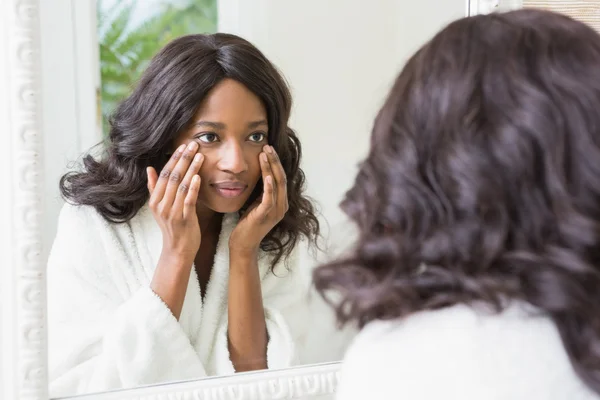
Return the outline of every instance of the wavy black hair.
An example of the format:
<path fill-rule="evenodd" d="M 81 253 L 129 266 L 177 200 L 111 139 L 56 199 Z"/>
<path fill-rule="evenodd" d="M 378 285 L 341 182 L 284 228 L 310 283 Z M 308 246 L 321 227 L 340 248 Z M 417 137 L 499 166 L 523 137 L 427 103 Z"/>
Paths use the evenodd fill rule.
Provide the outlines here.
<path fill-rule="evenodd" d="M 90 153 L 83 158 L 83 170 L 66 173 L 60 180 L 60 191 L 67 202 L 93 206 L 108 222 L 117 223 L 129 221 L 148 200 L 146 168 L 150 165 L 160 172 L 168 160 L 174 141 L 191 123 L 199 105 L 209 91 L 223 79 L 229 78 L 240 82 L 260 98 L 266 109 L 270 133 L 267 139 L 277 152 L 287 177 L 289 208 L 285 216 L 262 241 L 261 248 L 271 253 L 274 266 L 282 256 L 288 256 L 300 238 L 304 236 L 314 243 L 319 234 L 319 224 L 313 203 L 304 195 L 305 176 L 300 166 L 302 152 L 299 139 L 288 125 L 292 104 L 290 91 L 284 79 L 273 64 L 251 43 L 235 35 L 219 33 L 208 35 L 200 34 L 184 36 L 173 40 L 154 57 L 130 96 L 118 106 L 110 120 L 111 127 L 104 156 L 95 158 Z M 262 193 L 263 186 L 261 179 L 241 212 Z"/>
<path fill-rule="evenodd" d="M 600 394 L 600 111 L 600 35 L 590 27 L 566 16 L 542 10 L 525 9 L 511 12 L 469 17 L 453 22 L 420 49 L 403 68 L 373 126 L 370 151 L 341 207 L 357 224 L 360 232 L 354 252 L 316 270 L 313 277 L 318 290 L 336 307 L 339 322 L 357 322 L 360 327 L 375 319 L 397 319 L 417 312 L 461 304 L 487 304 L 499 312 L 511 300 L 520 300 L 534 305 L 554 321 L 577 374 L 592 388 Z"/>

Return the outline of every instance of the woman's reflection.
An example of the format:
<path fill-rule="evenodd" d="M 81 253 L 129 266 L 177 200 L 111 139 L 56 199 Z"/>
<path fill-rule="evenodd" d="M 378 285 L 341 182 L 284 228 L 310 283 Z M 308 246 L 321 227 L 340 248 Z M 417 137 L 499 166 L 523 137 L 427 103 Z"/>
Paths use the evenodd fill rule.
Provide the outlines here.
<path fill-rule="evenodd" d="M 291 331 L 286 320 L 303 301 L 305 291 L 294 265 L 294 249 L 303 237 L 314 243 L 320 229 L 312 204 L 304 195 L 304 173 L 299 167 L 301 152 L 300 142 L 288 125 L 291 107 L 290 91 L 274 66 L 252 44 L 231 34 L 185 36 L 172 42 L 153 59 L 135 90 L 115 111 L 104 156 L 85 156 L 83 170 L 64 175 L 59 186 L 69 204 L 64 206 L 48 265 L 50 379 L 52 397 L 267 368 L 283 368 L 293 364 L 296 332 Z"/>

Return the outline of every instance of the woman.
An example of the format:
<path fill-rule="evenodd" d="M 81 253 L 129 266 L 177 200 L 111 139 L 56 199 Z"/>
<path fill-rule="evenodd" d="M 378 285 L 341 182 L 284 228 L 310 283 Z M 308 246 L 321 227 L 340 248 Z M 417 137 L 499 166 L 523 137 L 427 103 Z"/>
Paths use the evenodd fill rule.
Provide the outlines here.
<path fill-rule="evenodd" d="M 296 332 L 288 326 L 296 305 L 302 306 L 303 287 L 293 267 L 293 250 L 303 236 L 314 241 L 320 229 L 312 204 L 304 195 L 304 174 L 300 168 L 301 144 L 288 125 L 291 107 L 290 91 L 273 65 L 251 43 L 230 34 L 190 35 L 174 40 L 155 56 L 134 91 L 115 111 L 104 157 L 85 156 L 83 170 L 64 175 L 59 186 L 68 203 L 61 212 L 57 234 L 48 263 L 49 319 L 49 352 L 52 396 L 70 395 L 267 368 L 282 368 L 293 364 Z"/>
<path fill-rule="evenodd" d="M 411 58 L 397 79 L 374 124 L 370 151 L 341 207 L 360 227 L 356 250 L 348 257 L 316 270 L 314 278 L 322 294 L 340 290 L 341 301 L 335 304 L 340 322 L 356 322 L 363 328 L 346 354 L 338 399 L 512 399 L 576 400 L 600 398 L 600 113 L 600 36 L 591 28 L 565 16 L 537 10 L 521 10 L 502 14 L 481 15 L 458 20 L 441 31 Z"/>

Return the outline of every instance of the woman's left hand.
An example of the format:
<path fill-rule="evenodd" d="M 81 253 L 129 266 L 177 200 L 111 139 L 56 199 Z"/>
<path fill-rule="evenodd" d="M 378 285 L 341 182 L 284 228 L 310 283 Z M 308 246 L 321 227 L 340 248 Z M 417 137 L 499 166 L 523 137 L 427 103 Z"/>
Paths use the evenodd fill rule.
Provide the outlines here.
<path fill-rule="evenodd" d="M 258 156 L 262 173 L 263 187 L 263 195 L 255 201 L 244 214 L 230 236 L 229 245 L 230 253 L 252 255 L 256 254 L 264 237 L 281 221 L 288 210 L 287 179 L 282 165 L 277 154 L 272 146 L 266 145 Z"/>

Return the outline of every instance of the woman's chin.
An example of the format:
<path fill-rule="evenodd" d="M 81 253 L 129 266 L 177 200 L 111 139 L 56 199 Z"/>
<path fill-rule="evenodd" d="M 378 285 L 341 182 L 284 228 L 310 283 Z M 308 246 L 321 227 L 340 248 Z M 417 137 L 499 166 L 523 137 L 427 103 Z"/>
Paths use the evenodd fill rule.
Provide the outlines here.
<path fill-rule="evenodd" d="M 229 213 L 237 213 L 242 208 L 245 203 L 245 199 L 210 199 L 202 200 L 198 199 L 198 204 L 211 210 L 218 213 L 228 214 Z"/>

